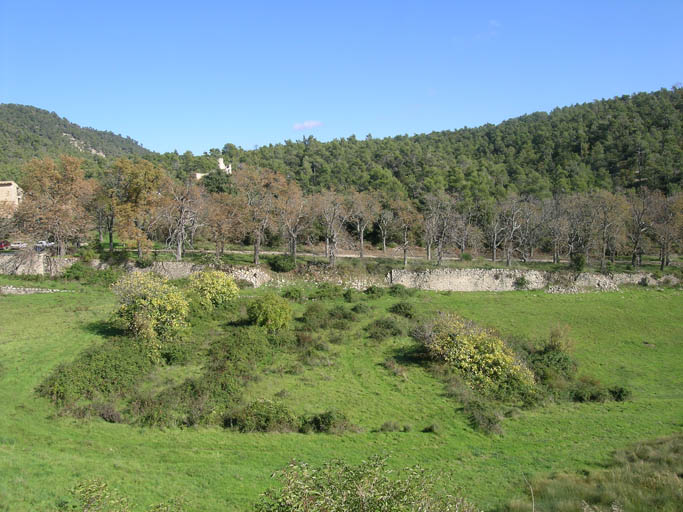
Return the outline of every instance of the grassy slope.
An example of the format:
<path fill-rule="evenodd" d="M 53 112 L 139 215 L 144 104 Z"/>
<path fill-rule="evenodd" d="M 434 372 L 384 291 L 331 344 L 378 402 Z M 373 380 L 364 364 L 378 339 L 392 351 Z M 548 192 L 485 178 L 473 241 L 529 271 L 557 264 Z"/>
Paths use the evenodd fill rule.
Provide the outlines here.
<path fill-rule="evenodd" d="M 97 476 L 103 478 L 142 505 L 183 494 L 200 510 L 238 510 L 246 508 L 265 487 L 272 485 L 269 475 L 292 458 L 318 463 L 337 456 L 355 463 L 374 453 L 391 453 L 394 466 L 419 463 L 444 475 L 444 485 L 456 488 L 488 508 L 522 492 L 522 476 L 558 470 L 574 471 L 604 463 L 612 451 L 635 441 L 681 430 L 683 403 L 682 377 L 683 297 L 679 291 L 630 290 L 618 293 L 554 296 L 531 292 L 448 294 L 423 293 L 418 303 L 423 310 L 450 309 L 509 334 L 544 336 L 557 321 L 569 324 L 576 343 L 575 354 L 583 370 L 609 384 L 623 384 L 634 391 L 633 400 L 623 403 L 553 405 L 504 421 L 505 437 L 488 437 L 471 431 L 454 403 L 442 396 L 442 386 L 418 366 L 409 366 L 405 382 L 378 365 L 409 339 L 379 345 L 363 340 L 360 325 L 349 343 L 333 348 L 340 353 L 334 366 L 309 369 L 299 376 L 270 374 L 249 390 L 252 396 L 271 397 L 283 388 L 289 392 L 285 400 L 297 412 L 317 412 L 334 406 L 346 412 L 366 432 L 341 436 L 286 434 L 239 434 L 210 429 L 164 431 L 53 417 L 54 407 L 34 395 L 33 389 L 57 363 L 73 359 L 82 349 L 102 339 L 94 325 L 107 318 L 114 300 L 107 292 L 76 287 L 70 294 L 0 297 L 0 505 L 0 510 L 50 510 L 78 480 Z M 375 433 L 371 430 L 390 420 L 413 424 L 411 433 Z M 420 429 L 435 421 L 444 428 L 440 435 L 420 433 Z M 389 297 L 373 302 L 378 312 L 397 300 Z"/>

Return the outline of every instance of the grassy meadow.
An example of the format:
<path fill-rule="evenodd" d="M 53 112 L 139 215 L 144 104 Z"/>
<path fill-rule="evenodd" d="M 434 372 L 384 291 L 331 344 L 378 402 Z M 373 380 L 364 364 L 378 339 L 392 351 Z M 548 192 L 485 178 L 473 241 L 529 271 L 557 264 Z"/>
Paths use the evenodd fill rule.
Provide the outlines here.
<path fill-rule="evenodd" d="M 245 389 L 245 399 L 279 399 L 297 414 L 312 414 L 331 409 L 342 410 L 361 431 L 341 434 L 241 433 L 217 427 L 163 428 L 108 423 L 100 419 L 78 419 L 60 414 L 53 404 L 34 391 L 58 364 L 74 360 L 85 349 L 104 342 L 108 336 L 107 321 L 115 307 L 115 297 L 107 288 L 60 281 L 23 281 L 18 278 L 0 277 L 0 283 L 70 289 L 67 293 L 0 297 L 0 511 L 54 510 L 68 498 L 69 491 L 77 482 L 97 476 L 141 507 L 182 495 L 192 510 L 249 510 L 262 491 L 276 484 L 270 475 L 294 459 L 318 464 L 337 457 L 355 464 L 373 455 L 389 455 L 393 468 L 419 464 L 438 476 L 440 488 L 466 496 L 485 510 L 499 510 L 505 503 L 527 499 L 525 478 L 598 469 L 607 463 L 614 452 L 640 441 L 683 431 L 683 293 L 674 289 L 628 288 L 619 292 L 558 295 L 526 291 L 495 293 L 453 293 L 419 292 L 408 299 L 424 319 L 438 311 L 452 311 L 511 337 L 544 338 L 557 323 L 570 326 L 573 358 L 578 362 L 579 372 L 599 379 L 606 386 L 619 385 L 628 388 L 633 396 L 625 402 L 579 403 L 560 401 L 517 411 L 503 421 L 504 435 L 487 435 L 472 429 L 459 403 L 445 393 L 444 383 L 425 367 L 405 356 L 416 343 L 408 336 L 409 322 L 402 318 L 404 334 L 381 341 L 368 338 L 366 327 L 373 320 L 389 316 L 388 309 L 401 299 L 387 295 L 374 299 L 362 299 L 369 311 L 337 336 L 343 337 L 306 362 L 286 352 L 268 361 Z M 198 371 L 195 366 L 159 367 L 142 386 L 160 387 Z M 196 332 L 209 338 L 226 326 L 214 317 Z M 382 432 L 381 428 L 387 421 L 410 427 L 407 432 Z M 403 367 L 400 376 L 384 367 L 387 358 L 395 358 Z M 264 290 L 244 289 L 243 297 L 263 295 Z M 303 313 L 307 304 L 292 303 L 297 316 Z M 421 432 L 432 423 L 438 425 L 438 433 Z M 343 299 L 332 299 L 330 305 L 343 303 Z"/>

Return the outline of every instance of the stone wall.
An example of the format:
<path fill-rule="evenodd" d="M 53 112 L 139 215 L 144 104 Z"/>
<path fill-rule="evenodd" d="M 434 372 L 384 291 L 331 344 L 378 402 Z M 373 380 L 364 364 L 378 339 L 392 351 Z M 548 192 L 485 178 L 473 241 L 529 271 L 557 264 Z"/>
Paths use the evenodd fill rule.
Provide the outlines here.
<path fill-rule="evenodd" d="M 0 295 L 22 295 L 42 293 L 52 293 L 68 291 L 69 290 L 65 290 L 42 288 L 29 288 L 25 287 L 5 286 L 0 286 Z"/>
<path fill-rule="evenodd" d="M 0 274 L 21 275 L 45 275 L 54 277 L 60 274 L 76 262 L 78 258 L 60 258 L 52 257 L 42 252 L 37 252 L 33 250 L 28 250 L 11 253 L 0 254 Z"/>
<path fill-rule="evenodd" d="M 203 271 L 208 266 L 189 262 L 181 262 L 170 261 L 166 262 L 155 262 L 149 267 L 141 269 L 131 266 L 127 267 L 129 271 L 149 272 L 155 272 L 169 279 L 177 279 L 189 277 L 192 273 Z M 236 280 L 242 280 L 250 282 L 255 287 L 259 287 L 273 280 L 269 273 L 262 269 L 257 267 L 248 267 L 226 266 L 219 269 L 230 275 Z"/>
<path fill-rule="evenodd" d="M 647 273 L 621 273 L 604 275 L 592 273 L 546 272 L 527 270 L 487 269 L 434 269 L 420 272 L 401 270 L 394 270 L 387 275 L 386 281 L 390 284 L 401 284 L 407 287 L 439 291 L 509 291 L 517 289 L 523 284 L 523 289 L 545 289 L 552 293 L 573 293 L 592 290 L 603 291 L 617 290 L 619 286 L 629 284 L 645 284 L 649 286 L 655 286 L 663 284 L 678 284 L 679 280 L 672 276 L 668 276 L 658 279 Z"/>

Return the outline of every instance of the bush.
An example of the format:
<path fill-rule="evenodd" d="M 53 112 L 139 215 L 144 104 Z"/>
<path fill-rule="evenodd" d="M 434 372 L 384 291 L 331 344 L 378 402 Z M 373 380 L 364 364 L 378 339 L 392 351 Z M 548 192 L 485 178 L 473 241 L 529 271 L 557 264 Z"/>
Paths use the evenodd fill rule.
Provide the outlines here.
<path fill-rule="evenodd" d="M 351 303 L 349 302 L 354 302 L 358 300 L 360 295 L 358 291 L 352 288 L 347 288 L 349 289 L 346 289 L 343 295 L 345 301 Z"/>
<path fill-rule="evenodd" d="M 393 421 L 388 421 L 384 423 L 383 423 L 379 429 L 379 432 L 397 432 L 402 431 L 402 428 L 397 422 Z"/>
<path fill-rule="evenodd" d="M 464 261 L 472 261 L 473 258 L 471 254 L 469 253 L 462 253 L 461 256 L 461 260 Z"/>
<path fill-rule="evenodd" d="M 424 433 L 430 433 L 437 434 L 437 435 L 441 433 L 441 428 L 439 424 L 433 423 L 422 429 L 423 434 Z"/>
<path fill-rule="evenodd" d="M 121 269 L 111 268 L 104 270 L 99 270 L 81 262 L 75 262 L 72 266 L 65 270 L 61 277 L 70 281 L 77 281 L 83 284 L 101 286 L 109 286 L 118 279 L 119 279 L 122 273 Z"/>
<path fill-rule="evenodd" d="M 345 290 L 344 288 L 338 285 L 324 282 L 318 284 L 317 288 L 310 294 L 310 299 L 325 300 L 330 300 L 337 299 L 344 296 Z"/>
<path fill-rule="evenodd" d="M 245 279 L 238 279 L 234 282 L 240 290 L 245 289 L 254 288 L 254 284 L 250 281 Z"/>
<path fill-rule="evenodd" d="M 609 398 L 609 392 L 602 386 L 598 380 L 590 377 L 581 377 L 574 386 L 571 392 L 571 397 L 574 402 L 603 402 Z"/>
<path fill-rule="evenodd" d="M 85 351 L 75 361 L 59 365 L 37 388 L 38 394 L 48 398 L 59 405 L 64 405 L 83 399 L 92 399 L 99 395 L 104 397 L 117 396 L 132 390 L 142 377 L 151 371 L 152 365 L 146 354 L 137 344 L 125 339 L 117 339 Z"/>
<path fill-rule="evenodd" d="M 459 371 L 468 383 L 484 392 L 502 398 L 525 397 L 534 392 L 534 378 L 532 373 L 517 359 L 512 351 L 497 334 L 490 330 L 481 327 L 454 314 L 440 314 L 432 323 L 426 324 L 415 330 L 413 334 L 423 345 L 432 358 L 442 362 Z"/>
<path fill-rule="evenodd" d="M 166 279 L 152 273 L 132 272 L 121 277 L 112 287 L 113 291 L 119 298 L 120 306 L 116 313 L 120 326 L 135 337 L 145 343 L 152 358 L 158 358 L 162 343 L 174 339 L 186 325 L 185 321 L 189 311 L 188 302 L 176 288 L 168 284 Z"/>
<path fill-rule="evenodd" d="M 328 328 L 331 322 L 331 318 L 327 309 L 325 306 L 319 303 L 311 303 L 306 308 L 300 320 L 302 329 L 311 331 L 315 331 Z"/>
<path fill-rule="evenodd" d="M 388 288 L 388 292 L 391 296 L 403 298 L 408 297 L 415 295 L 416 291 L 415 289 L 408 288 L 400 284 L 393 284 Z"/>
<path fill-rule="evenodd" d="M 472 427 L 485 433 L 490 434 L 503 434 L 501 423 L 504 415 L 492 405 L 481 400 L 473 400 L 468 402 L 464 406 L 464 411 Z"/>
<path fill-rule="evenodd" d="M 529 285 L 529 283 L 525 276 L 519 276 L 514 280 L 513 285 L 516 290 L 526 290 Z"/>
<path fill-rule="evenodd" d="M 291 324 L 293 313 L 290 304 L 284 299 L 274 294 L 269 293 L 250 302 L 247 311 L 249 320 L 255 325 L 262 326 L 271 331 L 274 331 L 288 328 Z"/>
<path fill-rule="evenodd" d="M 88 263 L 97 258 L 98 254 L 93 248 L 89 247 L 83 247 L 78 252 L 78 256 L 81 262 Z"/>
<path fill-rule="evenodd" d="M 385 295 L 386 290 L 385 288 L 373 285 L 364 290 L 365 295 L 372 299 L 382 298 L 381 297 Z"/>
<path fill-rule="evenodd" d="M 389 308 L 390 312 L 403 317 L 411 319 L 415 317 L 416 313 L 413 304 L 406 302 L 398 302 Z"/>
<path fill-rule="evenodd" d="M 382 319 L 378 319 L 371 323 L 367 328 L 368 336 L 371 338 L 379 341 L 389 337 L 402 335 L 403 331 L 394 318 L 384 318 Z"/>
<path fill-rule="evenodd" d="M 135 260 L 135 266 L 140 269 L 149 268 L 154 264 L 154 260 L 148 257 L 143 257 Z"/>
<path fill-rule="evenodd" d="M 237 428 L 241 432 L 285 432 L 296 431 L 299 423 L 297 419 L 283 403 L 267 400 L 258 400 L 249 404 L 233 416 L 227 415 L 224 424 L 227 427 Z"/>
<path fill-rule="evenodd" d="M 302 288 L 294 286 L 289 287 L 285 288 L 281 291 L 281 296 L 286 299 L 298 302 L 305 298 L 305 294 Z"/>
<path fill-rule="evenodd" d="M 71 491 L 71 499 L 63 501 L 58 505 L 58 510 L 73 510 L 107 512 L 128 512 L 133 507 L 127 498 L 123 496 L 115 489 L 110 488 L 104 481 L 96 479 L 81 482 L 74 487 Z M 185 501 L 180 498 L 174 498 L 170 500 L 144 509 L 148 512 L 182 512 L 186 510 Z"/>
<path fill-rule="evenodd" d="M 296 264 L 293 258 L 289 255 L 277 255 L 270 258 L 269 263 L 270 268 L 274 271 L 280 273 L 290 272 L 296 268 Z"/>
<path fill-rule="evenodd" d="M 571 256 L 569 265 L 570 269 L 576 272 L 581 272 L 585 269 L 586 260 L 585 255 L 581 253 L 573 253 Z"/>
<path fill-rule="evenodd" d="M 306 464 L 294 462 L 277 474 L 283 485 L 264 493 L 255 508 L 256 512 L 329 511 L 343 511 L 352 512 L 375 511 L 379 512 L 419 510 L 424 511 L 442 511 L 475 512 L 476 508 L 463 499 L 450 496 L 441 496 L 436 489 L 438 479 L 428 474 L 418 466 L 397 471 L 389 470 L 385 458 L 374 457 L 356 466 L 351 466 L 339 460 L 332 461 L 320 467 L 313 467 Z"/>
<path fill-rule="evenodd" d="M 226 304 L 235 300 L 239 294 L 239 290 L 232 277 L 223 272 L 215 270 L 208 270 L 195 273 L 190 276 L 189 285 L 190 292 L 196 296 L 201 307 L 207 311 Z"/>
<path fill-rule="evenodd" d="M 631 391 L 621 386 L 616 386 L 608 389 L 608 391 L 613 400 L 621 402 L 627 400 L 631 397 Z"/>
<path fill-rule="evenodd" d="M 300 431 L 304 433 L 310 432 L 323 433 L 340 434 L 344 432 L 355 428 L 341 411 L 331 410 L 307 418 L 303 418 L 301 422 Z"/>
<path fill-rule="evenodd" d="M 365 314 L 369 313 L 371 308 L 366 304 L 364 303 L 359 303 L 354 305 L 351 309 L 351 311 L 357 314 Z"/>

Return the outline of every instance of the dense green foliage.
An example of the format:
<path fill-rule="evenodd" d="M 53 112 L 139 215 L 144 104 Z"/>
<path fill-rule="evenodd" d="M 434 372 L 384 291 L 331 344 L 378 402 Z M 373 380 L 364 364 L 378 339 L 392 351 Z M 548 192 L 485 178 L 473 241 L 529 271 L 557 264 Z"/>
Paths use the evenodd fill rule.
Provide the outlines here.
<path fill-rule="evenodd" d="M 291 324 L 293 312 L 290 305 L 286 300 L 274 294 L 268 294 L 251 301 L 248 307 L 247 311 L 249 319 L 253 324 L 265 327 L 269 330 L 275 331 L 287 328 Z"/>
<path fill-rule="evenodd" d="M 316 467 L 294 462 L 277 474 L 283 485 L 283 489 L 266 492 L 256 509 L 261 512 L 312 512 L 316 511 L 337 512 L 471 512 L 478 510 L 464 499 L 450 496 L 439 496 L 435 489 L 434 478 L 418 466 L 404 469 L 397 472 L 389 469 L 385 459 L 375 457 L 355 467 L 338 460 Z"/>
<path fill-rule="evenodd" d="M 226 143 L 222 155 L 234 165 L 245 163 L 272 169 L 294 177 L 306 191 L 319 190 L 332 187 L 382 190 L 388 193 L 416 198 L 426 193 L 445 190 L 481 200 L 504 197 L 510 191 L 543 196 L 555 191 L 584 191 L 590 188 L 630 187 L 643 184 L 666 191 L 680 189 L 683 160 L 683 88 L 648 92 L 555 109 L 551 113 L 539 112 L 511 119 L 500 124 L 411 136 L 405 135 L 380 139 L 351 137 L 322 143 L 309 136 L 300 141 L 264 146 L 250 152 Z"/>
<path fill-rule="evenodd" d="M 239 290 L 232 277 L 223 272 L 211 270 L 194 273 L 190 278 L 189 288 L 190 292 L 196 296 L 201 306 L 206 309 L 212 309 L 215 307 L 221 306 L 235 300 L 238 295 Z"/>
<path fill-rule="evenodd" d="M 63 154 L 77 156 L 85 159 L 84 167 L 88 175 L 100 175 L 114 158 L 124 156 L 143 156 L 151 153 L 132 139 L 110 132 L 81 127 L 51 112 L 31 106 L 8 104 L 0 104 L 0 180 L 10 179 L 21 182 L 22 166 L 30 159 L 49 156 L 55 158 Z M 95 154 L 91 150 L 106 155 Z"/>

